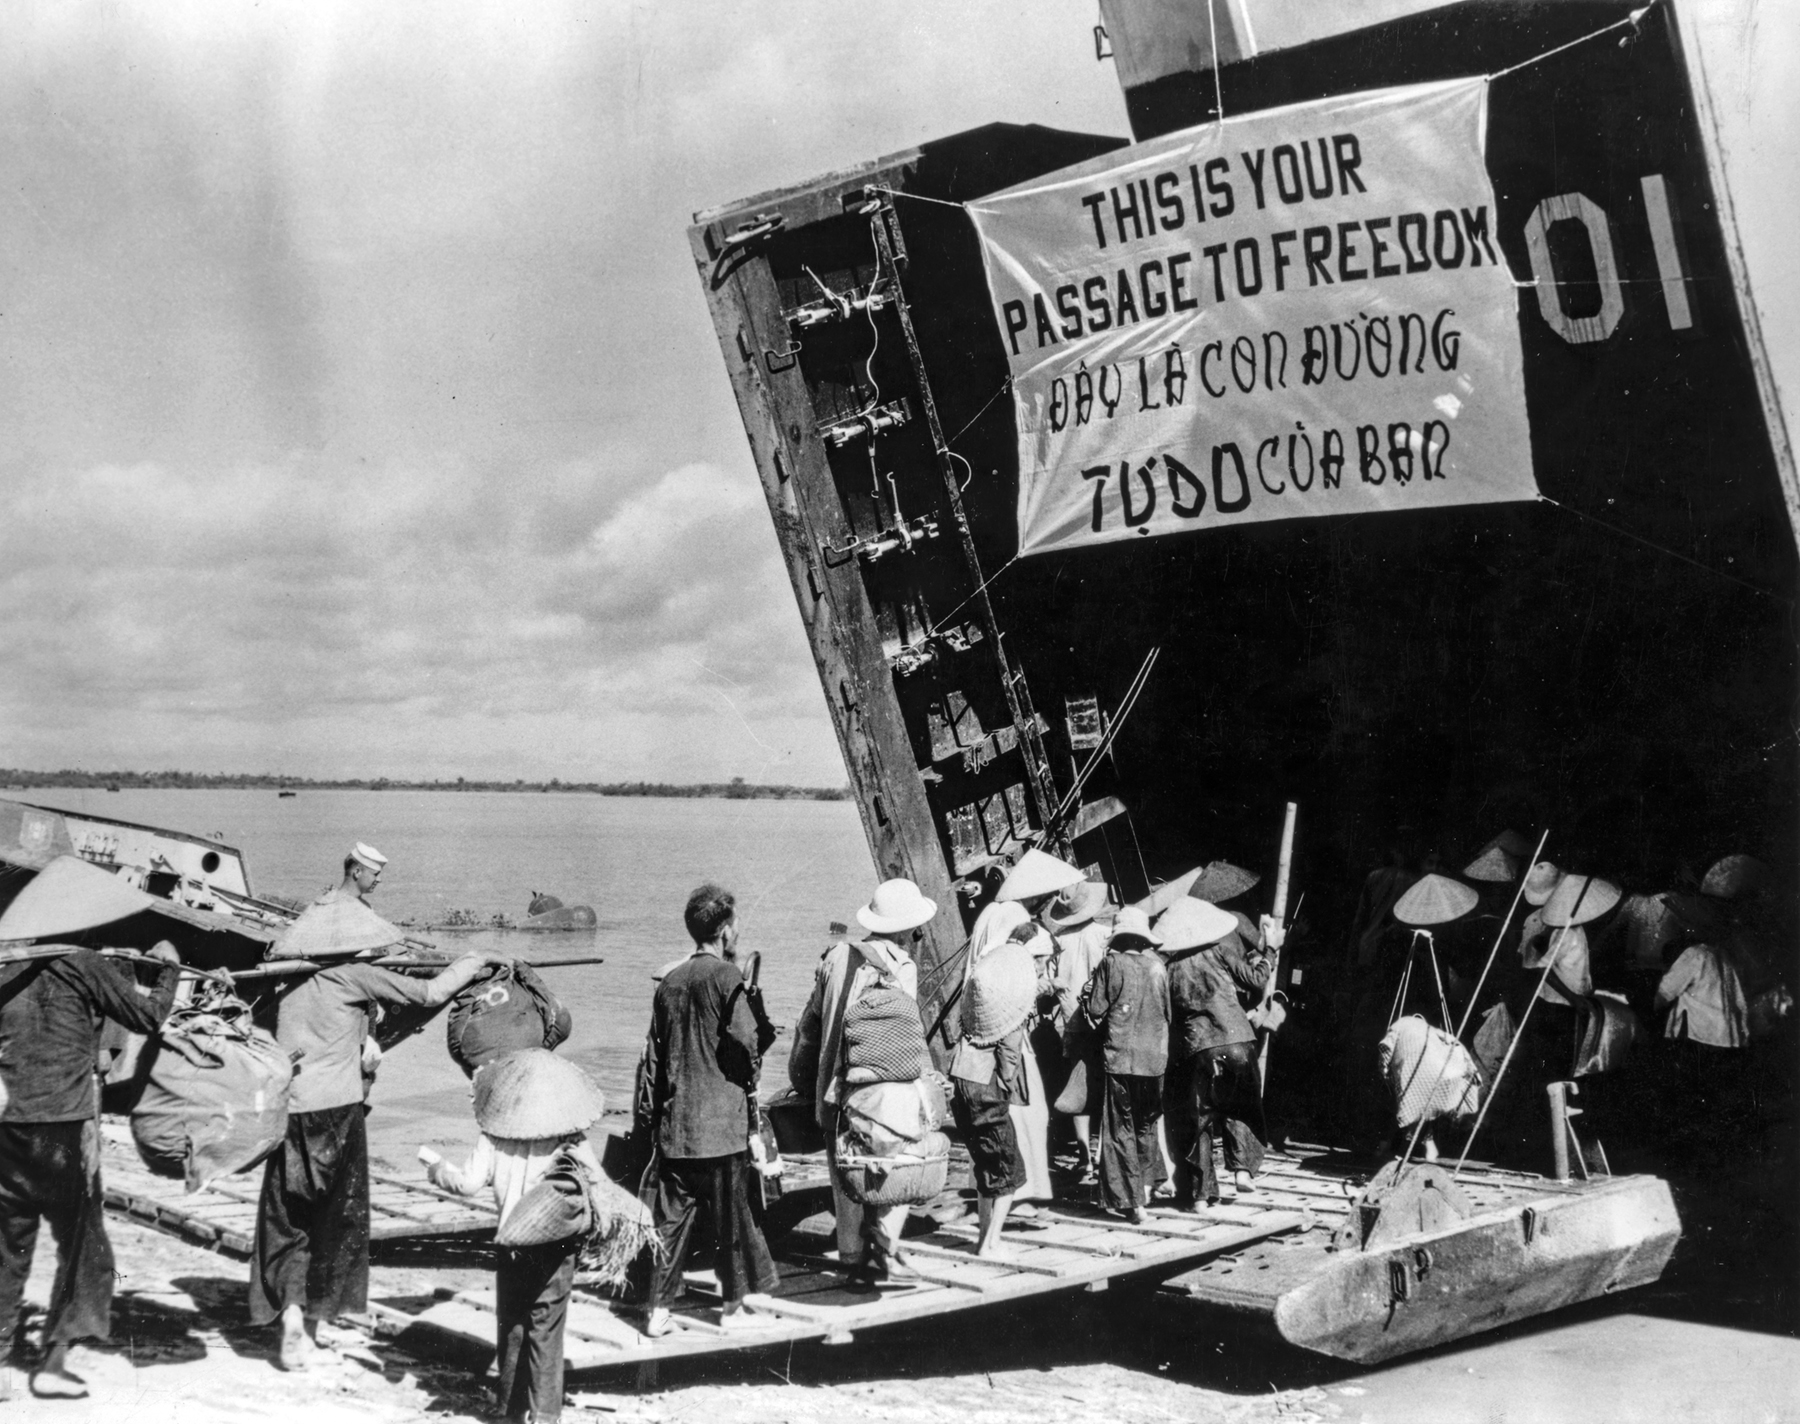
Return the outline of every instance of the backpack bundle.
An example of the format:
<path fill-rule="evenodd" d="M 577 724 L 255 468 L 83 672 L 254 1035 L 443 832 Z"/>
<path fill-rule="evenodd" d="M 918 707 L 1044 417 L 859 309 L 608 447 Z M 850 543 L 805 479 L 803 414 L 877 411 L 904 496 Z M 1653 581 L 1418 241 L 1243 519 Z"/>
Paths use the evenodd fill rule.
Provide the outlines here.
<path fill-rule="evenodd" d="M 466 986 L 452 1001 L 445 1032 L 449 1054 L 466 1075 L 472 1076 L 477 1068 L 503 1054 L 527 1048 L 554 1049 L 568 1038 L 572 1024 L 570 1013 L 528 965 L 514 960 Z"/>
<path fill-rule="evenodd" d="M 143 1088 L 131 1116 L 132 1135 L 145 1166 L 159 1175 L 184 1178 L 188 1192 L 200 1191 L 219 1178 L 252 1168 L 270 1155 L 286 1136 L 293 1060 L 268 1032 L 252 1024 L 250 1006 L 226 992 L 174 1010 L 144 1051 Z"/>

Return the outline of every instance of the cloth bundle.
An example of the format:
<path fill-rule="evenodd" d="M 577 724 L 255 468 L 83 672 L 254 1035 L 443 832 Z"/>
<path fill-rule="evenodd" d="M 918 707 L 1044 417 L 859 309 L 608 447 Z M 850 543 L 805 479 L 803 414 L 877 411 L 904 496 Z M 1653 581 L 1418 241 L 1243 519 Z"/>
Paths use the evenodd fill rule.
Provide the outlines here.
<path fill-rule="evenodd" d="M 249 1006 L 229 995 L 173 1011 L 147 1049 L 147 1078 L 130 1119 L 134 1141 L 146 1166 L 160 1175 L 184 1177 L 188 1192 L 200 1191 L 219 1178 L 246 1170 L 264 1160 L 286 1137 L 293 1061 L 269 1033 L 253 1025 Z"/>
<path fill-rule="evenodd" d="M 931 1067 L 916 1001 L 897 987 L 879 982 L 865 989 L 845 1013 L 842 1036 L 845 1084 L 853 1085 L 883 1083 L 913 1083 Z"/>
<path fill-rule="evenodd" d="M 1037 996 L 1037 969 L 1029 946 L 1009 939 L 988 950 L 970 969 L 964 992 L 963 1031 L 969 1041 L 980 1047 L 992 1047 L 1021 1026 L 1035 1009 Z"/>
<path fill-rule="evenodd" d="M 1381 1068 L 1395 1100 L 1397 1126 L 1405 1129 L 1424 1119 L 1471 1117 L 1479 1110 L 1481 1087 L 1480 1071 L 1467 1049 L 1449 1033 L 1430 1025 L 1420 1016 L 1410 1014 L 1394 1022 L 1379 1047 Z"/>
<path fill-rule="evenodd" d="M 942 1126 L 945 1111 L 943 1091 L 934 1076 L 910 1082 L 884 1082 L 857 1086 L 848 1092 L 841 1106 L 843 1134 L 856 1152 L 878 1157 L 914 1150 L 931 1132 Z"/>
<path fill-rule="evenodd" d="M 569 1012 L 529 966 L 517 960 L 468 985 L 453 999 L 446 1027 L 446 1042 L 451 1058 L 471 1077 L 477 1068 L 505 1053 L 528 1048 L 554 1049 L 568 1037 L 573 1023 Z"/>
<path fill-rule="evenodd" d="M 1574 1077 L 1612 1071 L 1619 1067 L 1630 1049 L 1643 1035 L 1637 1016 L 1621 994 L 1599 989 L 1587 1003 L 1588 1010 L 1576 1059 Z"/>

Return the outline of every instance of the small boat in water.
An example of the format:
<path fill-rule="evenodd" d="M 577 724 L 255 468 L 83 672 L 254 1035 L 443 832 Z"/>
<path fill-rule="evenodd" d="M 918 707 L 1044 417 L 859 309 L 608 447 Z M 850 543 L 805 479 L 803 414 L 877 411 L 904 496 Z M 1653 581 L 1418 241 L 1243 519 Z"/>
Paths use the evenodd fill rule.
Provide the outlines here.
<path fill-rule="evenodd" d="M 401 921 L 402 926 L 438 933 L 469 933 L 481 931 L 514 931 L 569 932 L 591 930 L 597 927 L 597 915 L 592 907 L 584 905 L 566 906 L 557 897 L 533 892 L 525 919 L 517 920 L 503 913 L 497 913 L 485 919 L 466 909 L 451 909 L 443 920 L 430 922 Z"/>
<path fill-rule="evenodd" d="M 278 799 L 289 799 L 297 796 L 297 792 L 291 789 L 278 789 Z"/>

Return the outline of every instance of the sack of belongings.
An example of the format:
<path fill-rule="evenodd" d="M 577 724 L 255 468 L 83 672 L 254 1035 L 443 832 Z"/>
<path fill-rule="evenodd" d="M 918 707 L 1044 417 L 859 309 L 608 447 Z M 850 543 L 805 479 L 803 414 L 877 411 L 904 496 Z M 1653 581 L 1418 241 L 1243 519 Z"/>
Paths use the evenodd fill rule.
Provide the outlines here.
<path fill-rule="evenodd" d="M 842 1033 L 845 1079 L 847 1084 L 913 1083 L 931 1066 L 916 1000 L 897 987 L 879 983 L 866 988 L 845 1013 Z"/>
<path fill-rule="evenodd" d="M 145 1166 L 160 1175 L 184 1178 L 188 1192 L 200 1191 L 221 1177 L 241 1172 L 263 1161 L 285 1138 L 294 1061 L 272 1036 L 252 1023 L 250 1006 L 227 993 L 173 1010 L 148 1048 L 147 1078 L 131 1119 L 133 1137 Z"/>
<path fill-rule="evenodd" d="M 546 1244 L 585 1234 L 592 1227 L 593 1215 L 589 1200 L 588 1174 L 567 1148 L 559 1150 L 544 1173 L 500 1223 L 494 1239 L 497 1245 L 518 1247 Z"/>
<path fill-rule="evenodd" d="M 915 1204 L 931 1200 L 945 1189 L 950 1148 L 948 1138 L 940 1131 L 929 1131 L 919 1142 L 905 1145 L 904 1150 L 876 1155 L 863 1150 L 863 1136 L 847 1123 L 847 1117 L 841 1117 L 834 1159 L 845 1194 L 864 1206 L 878 1208 Z"/>
<path fill-rule="evenodd" d="M 1423 1119 L 1430 1120 L 1441 1118 L 1461 1119 L 1474 1116 L 1479 1109 L 1482 1086 L 1480 1072 L 1471 1054 L 1456 1038 L 1414 1014 L 1397 1019 L 1379 1045 L 1380 1066 L 1394 1098 L 1397 1126 L 1405 1130 Z"/>
<path fill-rule="evenodd" d="M 502 1054 L 529 1048 L 554 1049 L 568 1038 L 572 1025 L 570 1013 L 529 966 L 515 960 L 467 986 L 452 1000 L 446 1030 L 449 1055 L 467 1075 Z"/>

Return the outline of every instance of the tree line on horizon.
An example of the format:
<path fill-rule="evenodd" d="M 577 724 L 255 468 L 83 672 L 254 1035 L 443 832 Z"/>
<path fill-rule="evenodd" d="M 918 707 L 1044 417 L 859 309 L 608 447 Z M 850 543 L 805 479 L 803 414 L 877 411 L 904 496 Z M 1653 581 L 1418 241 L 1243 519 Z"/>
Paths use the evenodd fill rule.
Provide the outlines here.
<path fill-rule="evenodd" d="M 460 792 L 572 792 L 609 796 L 836 801 L 850 799 L 848 786 L 835 788 L 750 783 L 740 776 L 729 781 L 685 784 L 643 781 L 607 783 L 563 781 L 496 780 L 375 778 L 316 779 L 266 774 L 114 771 L 94 772 L 66 769 L 49 772 L 0 767 L 0 785 L 12 789 L 145 789 L 412 790 Z"/>

